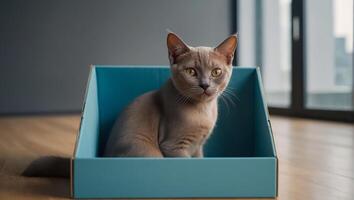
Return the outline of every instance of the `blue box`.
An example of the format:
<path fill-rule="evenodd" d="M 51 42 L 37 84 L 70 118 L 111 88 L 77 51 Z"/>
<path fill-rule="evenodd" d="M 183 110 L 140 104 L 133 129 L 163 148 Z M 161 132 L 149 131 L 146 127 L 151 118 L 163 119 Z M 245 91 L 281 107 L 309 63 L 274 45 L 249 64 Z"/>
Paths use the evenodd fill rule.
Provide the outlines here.
<path fill-rule="evenodd" d="M 73 198 L 195 198 L 270 197 L 277 196 L 278 161 L 266 104 L 264 97 L 259 69 L 254 67 L 234 67 L 229 87 L 237 96 L 238 100 L 234 99 L 235 104 L 226 105 L 219 101 L 219 117 L 214 132 L 204 148 L 205 158 L 108 158 L 100 157 L 112 125 L 122 109 L 136 97 L 148 91 L 159 88 L 168 78 L 170 74 L 169 68 L 161 66 L 92 66 L 87 88 L 79 132 L 72 164 L 71 178 Z"/>

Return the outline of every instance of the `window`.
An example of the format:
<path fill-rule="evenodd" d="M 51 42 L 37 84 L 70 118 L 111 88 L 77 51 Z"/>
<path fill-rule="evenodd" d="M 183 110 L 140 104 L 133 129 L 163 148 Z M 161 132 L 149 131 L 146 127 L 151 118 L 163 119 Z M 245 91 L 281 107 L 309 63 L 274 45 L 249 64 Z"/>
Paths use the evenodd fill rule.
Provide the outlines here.
<path fill-rule="evenodd" d="M 285 115 L 346 121 L 354 122 L 353 65 L 353 0 L 271 0 L 267 1 L 257 0 L 238 0 L 238 17 L 237 26 L 240 37 L 238 52 L 238 64 L 242 66 L 260 66 L 270 113 Z"/>
<path fill-rule="evenodd" d="M 277 107 L 289 107 L 291 103 L 291 43 L 291 0 L 273 0 L 269 1 L 253 0 L 238 0 L 238 30 L 240 37 L 239 46 L 237 52 L 238 64 L 244 66 L 259 66 L 261 70 L 267 98 L 269 105 Z"/>
<path fill-rule="evenodd" d="M 305 103 L 307 108 L 341 110 L 353 110 L 353 90 L 352 92 L 353 79 L 353 0 L 313 0 L 309 1 L 305 1 L 306 23 L 305 33 L 306 43 L 306 99 Z"/>
<path fill-rule="evenodd" d="M 260 67 L 262 69 L 264 85 L 267 97 L 268 103 L 270 106 L 279 107 L 289 107 L 291 102 L 291 24 L 291 0 L 274 0 L 270 1 L 262 1 L 260 20 L 263 28 L 261 38 L 262 43 L 261 59 Z"/>

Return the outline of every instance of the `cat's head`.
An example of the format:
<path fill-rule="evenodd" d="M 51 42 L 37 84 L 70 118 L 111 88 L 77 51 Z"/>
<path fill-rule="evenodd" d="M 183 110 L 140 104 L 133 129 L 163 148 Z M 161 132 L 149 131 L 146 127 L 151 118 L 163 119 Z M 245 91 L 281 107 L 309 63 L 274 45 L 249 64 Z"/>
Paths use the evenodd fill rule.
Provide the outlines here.
<path fill-rule="evenodd" d="M 172 75 L 172 81 L 175 87 L 179 92 L 182 95 L 194 101 L 211 101 L 220 95 L 228 85 L 232 72 L 232 63 L 238 39 L 236 35 L 230 36 L 215 48 L 209 47 L 191 47 L 184 43 L 182 39 L 173 33 L 169 33 L 167 37 L 167 44 Z"/>

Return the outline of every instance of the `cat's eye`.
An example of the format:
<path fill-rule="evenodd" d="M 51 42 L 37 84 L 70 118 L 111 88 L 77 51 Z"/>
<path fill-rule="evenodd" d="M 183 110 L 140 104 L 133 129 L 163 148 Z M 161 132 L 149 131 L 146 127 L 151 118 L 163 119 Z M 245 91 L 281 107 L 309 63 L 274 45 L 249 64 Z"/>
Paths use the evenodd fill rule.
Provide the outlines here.
<path fill-rule="evenodd" d="M 222 74 L 222 70 L 220 68 L 216 68 L 212 70 L 211 75 L 214 77 L 218 77 Z"/>
<path fill-rule="evenodd" d="M 196 71 L 194 70 L 196 69 L 190 68 L 186 68 L 185 71 L 188 75 L 195 76 L 197 75 Z"/>

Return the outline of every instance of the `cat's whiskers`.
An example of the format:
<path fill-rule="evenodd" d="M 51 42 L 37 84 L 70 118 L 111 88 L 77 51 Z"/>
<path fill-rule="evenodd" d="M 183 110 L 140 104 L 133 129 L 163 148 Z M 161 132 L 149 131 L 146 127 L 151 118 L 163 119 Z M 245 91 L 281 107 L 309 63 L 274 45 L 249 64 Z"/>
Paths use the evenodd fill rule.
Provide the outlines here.
<path fill-rule="evenodd" d="M 179 103 L 181 103 L 184 97 L 184 96 L 179 94 L 176 98 L 176 102 Z"/>
<path fill-rule="evenodd" d="M 180 96 L 177 96 L 176 102 L 179 104 L 185 104 L 185 99 L 187 98 L 183 95 L 178 95 Z"/>
<path fill-rule="evenodd" d="M 198 86 L 193 86 L 189 88 L 189 91 L 195 94 L 202 94 L 203 93 L 203 89 L 202 89 Z"/>
<path fill-rule="evenodd" d="M 177 103 L 183 104 L 187 104 L 187 103 L 191 102 L 192 98 L 190 97 L 192 89 L 193 89 L 195 88 L 191 88 L 187 89 L 184 91 L 184 95 L 180 94 L 179 95 L 178 97 L 177 95 Z"/>
<path fill-rule="evenodd" d="M 227 113 L 229 113 L 229 106 L 226 100 L 225 101 L 225 97 L 224 97 L 222 92 L 218 94 L 220 95 L 219 96 L 221 100 L 222 100 L 225 105 L 227 109 Z"/>
<path fill-rule="evenodd" d="M 223 95 L 227 101 L 228 100 L 233 106 L 236 106 L 236 102 L 235 104 L 234 100 L 238 100 L 236 101 L 240 102 L 240 100 L 236 95 L 231 89 L 225 88 L 223 92 Z"/>
<path fill-rule="evenodd" d="M 234 92 L 230 89 L 226 88 L 225 91 L 227 93 L 231 96 L 233 97 L 238 101 L 240 101 L 239 97 L 237 96 L 235 92 Z"/>
<path fill-rule="evenodd" d="M 235 97 L 238 101 L 240 101 L 239 97 L 237 95 L 233 90 L 234 90 L 236 89 L 230 86 L 226 87 L 228 88 L 225 88 L 226 91 L 230 93 L 230 95 Z"/>
<path fill-rule="evenodd" d="M 222 99 L 223 99 L 227 107 L 228 110 L 229 108 L 229 106 L 227 102 L 229 102 L 234 108 L 236 105 L 232 98 L 233 97 L 230 93 L 230 92 L 225 89 L 223 89 L 225 90 L 219 93 L 221 98 Z"/>
<path fill-rule="evenodd" d="M 237 106 L 236 105 L 229 93 L 225 92 L 223 94 L 226 100 L 228 100 L 233 107 Z"/>

